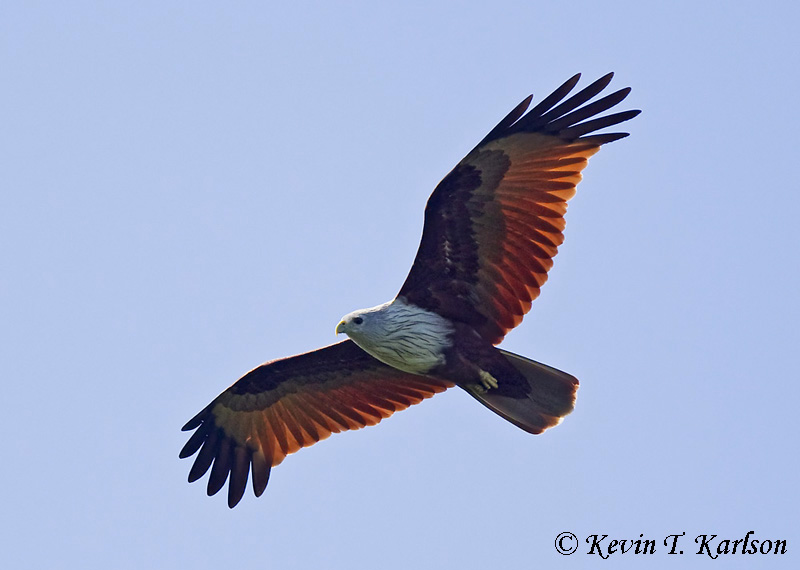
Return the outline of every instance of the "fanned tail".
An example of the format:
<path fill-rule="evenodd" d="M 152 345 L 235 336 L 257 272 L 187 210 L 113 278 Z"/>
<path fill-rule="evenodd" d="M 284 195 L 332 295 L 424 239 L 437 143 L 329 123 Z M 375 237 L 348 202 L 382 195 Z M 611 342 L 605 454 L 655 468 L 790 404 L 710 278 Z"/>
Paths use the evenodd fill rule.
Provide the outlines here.
<path fill-rule="evenodd" d="M 529 433 L 538 434 L 560 423 L 563 418 L 573 410 L 579 383 L 575 377 L 552 367 L 501 349 L 497 349 L 524 378 L 526 382 L 503 382 L 503 378 L 498 378 L 500 387 L 483 392 L 467 390 L 470 394 L 487 407 L 502 417 Z"/>

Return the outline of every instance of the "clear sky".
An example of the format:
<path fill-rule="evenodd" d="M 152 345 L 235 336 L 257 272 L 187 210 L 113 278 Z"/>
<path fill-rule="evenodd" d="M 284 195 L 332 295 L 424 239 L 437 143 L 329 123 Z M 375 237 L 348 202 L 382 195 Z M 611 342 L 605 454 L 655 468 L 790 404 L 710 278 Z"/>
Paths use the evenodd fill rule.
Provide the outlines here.
<path fill-rule="evenodd" d="M 800 55 L 795 2 L 420 2 L 386 3 L 4 2 L 0 9 L 0 353 L 3 383 L 0 555 L 6 568 L 462 568 L 797 568 L 800 549 L 797 478 L 799 306 L 797 143 Z M 331 344 L 341 315 L 394 297 L 419 245 L 424 203 L 437 182 L 515 105 L 531 92 L 539 99 L 579 70 L 587 82 L 615 70 L 612 88 L 633 87 L 624 107 L 644 110 L 626 126 L 632 136 L 608 146 L 592 159 L 567 215 L 566 240 L 540 298 L 503 347 L 571 372 L 581 380 L 576 411 L 542 437 L 525 434 L 454 389 L 365 430 L 338 435 L 292 456 L 274 471 L 266 494 L 228 510 L 223 493 L 208 499 L 203 483 L 186 484 L 190 462 L 178 459 L 184 423 L 245 371 L 264 361 Z M 788 540 L 786 556 L 697 556 L 696 535 L 738 539 L 752 530 L 756 539 Z M 611 561 L 587 554 L 591 534 L 657 541 L 653 555 L 616 554 Z M 556 553 L 553 541 L 564 530 L 576 534 L 581 548 L 569 558 Z M 684 532 L 685 555 L 668 555 L 663 538 Z"/>

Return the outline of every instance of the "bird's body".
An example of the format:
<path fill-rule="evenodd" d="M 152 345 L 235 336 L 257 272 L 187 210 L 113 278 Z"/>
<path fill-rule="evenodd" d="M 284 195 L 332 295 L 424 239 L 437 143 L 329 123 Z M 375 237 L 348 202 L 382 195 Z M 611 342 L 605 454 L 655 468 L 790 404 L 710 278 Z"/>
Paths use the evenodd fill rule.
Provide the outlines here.
<path fill-rule="evenodd" d="M 345 333 L 363 350 L 385 364 L 405 372 L 424 375 L 446 364 L 446 353 L 453 345 L 454 326 L 451 322 L 437 314 L 407 303 L 401 297 L 372 308 L 355 311 L 345 316 L 336 328 L 337 334 Z"/>
<path fill-rule="evenodd" d="M 492 388 L 498 388 L 498 381 L 491 373 L 477 362 L 494 363 L 493 367 L 502 369 L 505 377 L 518 375 L 513 367 L 505 362 L 497 350 L 466 325 L 452 322 L 435 313 L 408 303 L 401 296 L 391 301 L 372 308 L 355 311 L 345 316 L 336 328 L 337 333 L 345 333 L 363 350 L 378 360 L 398 370 L 419 375 L 430 375 L 450 380 L 471 392 L 481 393 Z"/>
<path fill-rule="evenodd" d="M 193 482 L 211 469 L 207 491 L 214 495 L 229 479 L 228 504 L 232 507 L 242 498 L 250 472 L 257 497 L 265 490 L 271 469 L 289 454 L 340 431 L 364 427 L 457 384 L 497 414 L 532 434 L 556 425 L 573 409 L 578 381 L 569 374 L 496 347 L 508 331 L 518 325 L 541 289 L 563 237 L 564 213 L 588 159 L 604 144 L 620 139 L 628 133 L 593 133 L 635 117 L 638 110 L 599 116 L 626 98 L 629 88 L 592 101 L 611 81 L 610 73 L 567 99 L 580 76 L 574 76 L 527 113 L 530 96 L 506 116 L 438 185 L 427 203 L 422 239 L 412 268 L 396 299 L 378 306 L 349 313 L 335 328 L 352 339 L 311 352 L 263 364 L 245 375 L 186 424 L 183 430 L 196 430 L 180 453 L 181 458 L 198 453 L 188 478 Z"/>

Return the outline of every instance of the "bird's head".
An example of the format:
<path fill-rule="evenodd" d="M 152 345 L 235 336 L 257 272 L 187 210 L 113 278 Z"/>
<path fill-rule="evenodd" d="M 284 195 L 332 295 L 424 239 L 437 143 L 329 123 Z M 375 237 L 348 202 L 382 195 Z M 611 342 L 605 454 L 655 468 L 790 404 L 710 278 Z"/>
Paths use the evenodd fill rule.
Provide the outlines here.
<path fill-rule="evenodd" d="M 345 315 L 336 327 L 336 334 L 346 334 L 349 336 L 354 332 L 357 336 L 360 331 L 363 332 L 365 321 L 366 320 L 363 309 Z"/>
<path fill-rule="evenodd" d="M 343 317 L 336 327 L 336 334 L 344 333 L 352 339 L 356 341 L 381 335 L 383 332 L 385 317 L 384 310 L 387 304 L 384 304 L 373 308 L 357 310 L 348 314 Z"/>

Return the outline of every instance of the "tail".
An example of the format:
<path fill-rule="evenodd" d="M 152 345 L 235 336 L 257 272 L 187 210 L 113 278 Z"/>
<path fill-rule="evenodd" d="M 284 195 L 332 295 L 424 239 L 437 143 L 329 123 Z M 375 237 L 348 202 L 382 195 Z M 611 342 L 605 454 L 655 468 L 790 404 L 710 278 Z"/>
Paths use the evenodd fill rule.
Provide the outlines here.
<path fill-rule="evenodd" d="M 502 417 L 529 433 L 538 434 L 556 425 L 573 410 L 579 383 L 577 379 L 571 375 L 541 363 L 503 350 L 497 349 L 520 374 L 523 378 L 510 379 L 498 378 L 499 387 L 483 391 L 466 390 L 487 407 Z"/>

